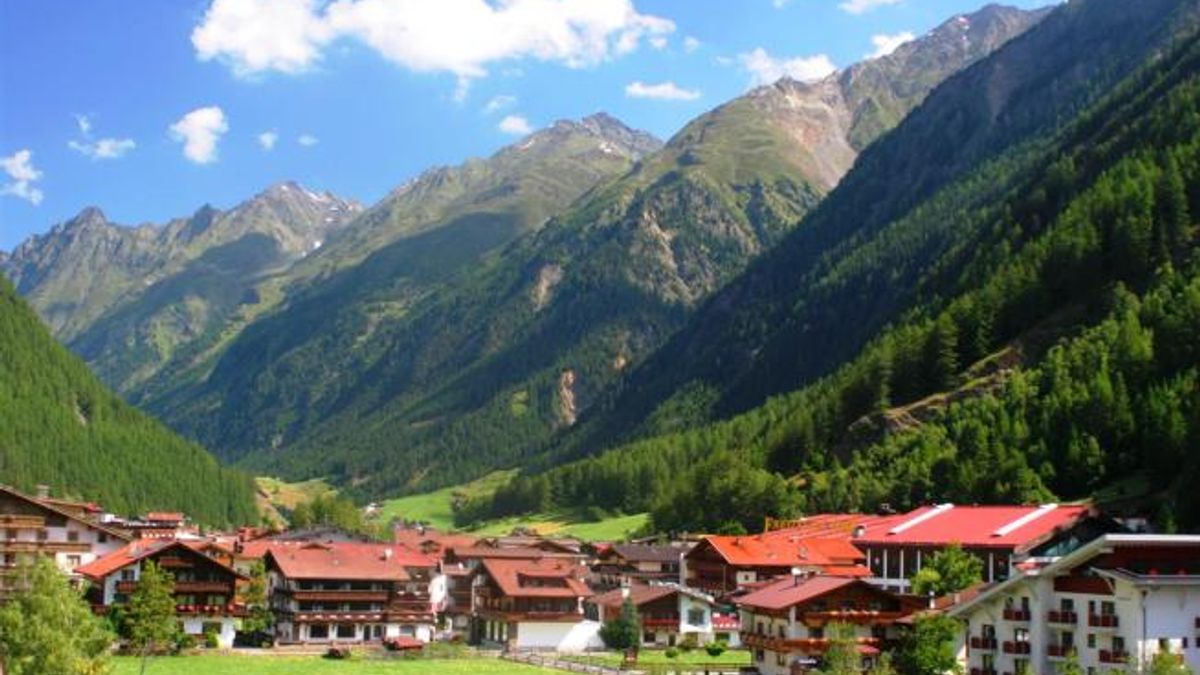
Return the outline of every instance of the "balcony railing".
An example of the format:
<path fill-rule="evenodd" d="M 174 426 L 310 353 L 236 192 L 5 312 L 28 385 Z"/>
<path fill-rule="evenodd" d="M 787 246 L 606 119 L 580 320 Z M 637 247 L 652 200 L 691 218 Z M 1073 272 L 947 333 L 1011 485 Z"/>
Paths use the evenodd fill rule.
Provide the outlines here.
<path fill-rule="evenodd" d="M 993 668 L 970 668 L 970 675 L 996 675 L 996 670 Z"/>
<path fill-rule="evenodd" d="M 970 638 L 970 648 L 983 651 L 995 651 L 997 648 L 997 641 L 993 636 L 992 638 L 975 636 Z"/>
<path fill-rule="evenodd" d="M 1003 610 L 1003 618 L 1008 621 L 1021 622 L 1027 622 L 1031 620 L 1030 611 L 1027 609 L 1008 608 Z"/>
<path fill-rule="evenodd" d="M 1003 652 L 1007 654 L 1027 655 L 1031 653 L 1030 643 L 1021 641 L 1005 641 L 1003 644 Z"/>
<path fill-rule="evenodd" d="M 1048 612 L 1047 619 L 1050 624 L 1076 624 L 1078 620 L 1078 616 L 1076 612 L 1068 610 L 1052 610 Z"/>
<path fill-rule="evenodd" d="M 1119 616 L 1114 614 L 1093 614 L 1088 616 L 1088 626 L 1096 628 L 1119 628 Z"/>
<path fill-rule="evenodd" d="M 176 581 L 174 585 L 175 593 L 230 593 L 233 589 L 233 584 L 228 581 Z"/>
<path fill-rule="evenodd" d="M 382 603 L 388 601 L 389 595 L 388 591 L 350 590 L 298 590 L 292 592 L 292 596 L 296 601 L 357 602 L 377 602 Z"/>
<path fill-rule="evenodd" d="M 175 610 L 177 615 L 221 616 L 231 616 L 238 617 L 246 615 L 246 606 L 241 604 L 230 603 L 223 605 L 205 605 L 201 604 L 187 605 L 176 605 Z"/>
<path fill-rule="evenodd" d="M 641 622 L 644 627 L 651 628 L 665 628 L 678 627 L 680 624 L 680 617 L 653 617 L 651 618 L 643 617 Z"/>
<path fill-rule="evenodd" d="M 1129 656 L 1128 652 L 1121 650 L 1100 650 L 1099 657 L 1100 662 L 1108 664 L 1123 664 L 1128 662 Z"/>

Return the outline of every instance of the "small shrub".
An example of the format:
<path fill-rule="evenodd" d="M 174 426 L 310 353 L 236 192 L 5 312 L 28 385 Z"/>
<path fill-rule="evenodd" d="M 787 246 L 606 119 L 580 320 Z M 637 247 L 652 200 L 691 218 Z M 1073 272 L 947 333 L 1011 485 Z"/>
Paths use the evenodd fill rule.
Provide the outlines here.
<path fill-rule="evenodd" d="M 220 646 L 219 637 L 215 631 L 210 630 L 203 633 L 204 642 L 206 647 L 210 649 L 215 649 Z"/>
<path fill-rule="evenodd" d="M 722 641 L 714 641 L 706 645 L 705 648 L 706 653 L 711 657 L 720 657 L 727 649 L 727 645 Z"/>
<path fill-rule="evenodd" d="M 195 636 L 184 633 L 181 631 L 176 635 L 175 642 L 175 650 L 180 652 L 196 648 L 197 646 L 197 641 Z"/>
<path fill-rule="evenodd" d="M 674 659 L 678 657 L 680 653 L 679 649 L 674 647 L 670 647 L 665 650 L 665 656 L 670 659 Z"/>

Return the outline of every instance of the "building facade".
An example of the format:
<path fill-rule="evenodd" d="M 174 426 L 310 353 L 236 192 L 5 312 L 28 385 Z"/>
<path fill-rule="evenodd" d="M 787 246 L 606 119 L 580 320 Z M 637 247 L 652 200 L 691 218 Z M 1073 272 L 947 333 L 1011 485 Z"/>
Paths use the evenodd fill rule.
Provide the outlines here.
<path fill-rule="evenodd" d="M 407 638 L 428 642 L 434 639 L 438 629 L 438 614 L 445 604 L 445 577 L 438 572 L 436 561 L 422 554 L 394 545 L 348 542 L 314 543 L 270 547 L 264 556 L 272 609 L 276 618 L 276 639 L 284 643 L 346 643 L 379 642 Z"/>
<path fill-rule="evenodd" d="M 719 641 L 736 648 L 740 643 L 736 609 L 731 611 L 718 604 L 712 596 L 674 583 L 662 584 L 634 585 L 606 592 L 591 599 L 587 604 L 587 615 L 603 623 L 618 617 L 627 596 L 634 604 L 642 627 L 642 645 L 646 647 L 670 647 L 683 644 L 700 646 Z"/>
<path fill-rule="evenodd" d="M 996 586 L 949 612 L 964 622 L 965 628 L 959 658 L 970 675 L 1053 673 L 1067 660 L 1074 657 L 1089 675 L 1142 670 L 1158 652 L 1166 652 L 1198 671 L 1200 662 L 1200 536 L 1136 535 L 1112 534 L 1100 538 L 1050 564 Z"/>
<path fill-rule="evenodd" d="M 564 558 L 514 559 L 484 558 L 477 569 L 472 586 L 474 590 L 472 640 L 476 644 L 495 645 L 509 651 L 536 650 L 575 652 L 603 646 L 598 637 L 600 622 L 585 616 L 584 601 L 593 595 L 584 580 L 588 570 L 579 562 Z"/>

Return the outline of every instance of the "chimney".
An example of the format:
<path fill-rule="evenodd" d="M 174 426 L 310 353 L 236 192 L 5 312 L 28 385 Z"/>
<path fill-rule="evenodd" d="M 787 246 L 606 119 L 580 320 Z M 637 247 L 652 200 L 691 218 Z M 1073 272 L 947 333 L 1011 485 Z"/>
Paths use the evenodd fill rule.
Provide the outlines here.
<path fill-rule="evenodd" d="M 38 499 L 46 499 L 50 497 L 50 486 L 45 484 L 38 484 L 36 487 L 36 495 Z"/>
<path fill-rule="evenodd" d="M 854 526 L 852 534 L 852 538 L 857 539 L 863 537 L 865 534 L 865 526 L 861 524 Z"/>
<path fill-rule="evenodd" d="M 390 561 L 393 555 L 393 551 L 391 548 L 387 548 L 384 550 L 383 559 L 386 561 Z"/>
<path fill-rule="evenodd" d="M 802 568 L 798 567 L 792 567 L 791 571 L 794 586 L 799 586 L 803 578 L 803 572 Z"/>

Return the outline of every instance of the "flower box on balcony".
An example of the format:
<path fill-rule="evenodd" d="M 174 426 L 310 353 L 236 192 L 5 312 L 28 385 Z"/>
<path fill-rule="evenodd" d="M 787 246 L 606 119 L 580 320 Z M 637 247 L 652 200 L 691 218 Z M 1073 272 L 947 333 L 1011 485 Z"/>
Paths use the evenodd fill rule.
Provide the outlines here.
<path fill-rule="evenodd" d="M 1030 654 L 1030 645 L 1028 642 L 1010 641 L 1003 642 L 1003 652 L 1009 654 Z"/>
<path fill-rule="evenodd" d="M 1030 620 L 1030 610 L 1010 608 L 1003 611 L 1003 618 L 1008 621 L 1027 622 Z"/>
<path fill-rule="evenodd" d="M 1119 627 L 1119 617 L 1114 614 L 1106 614 L 1096 615 L 1089 615 L 1088 625 L 1092 627 L 1111 628 Z"/>
<path fill-rule="evenodd" d="M 995 638 L 977 637 L 972 637 L 970 640 L 970 645 L 972 649 L 994 651 L 997 647 L 997 642 Z"/>
<path fill-rule="evenodd" d="M 1060 611 L 1053 610 L 1048 613 L 1048 622 L 1055 624 L 1073 624 L 1077 623 L 1077 612 L 1064 610 Z"/>

